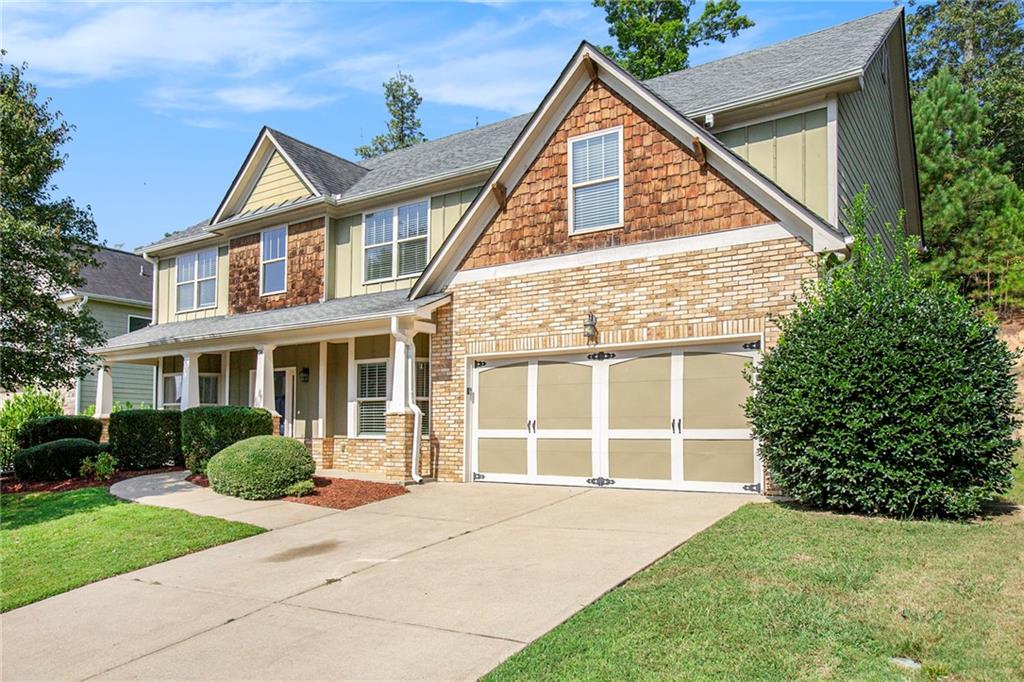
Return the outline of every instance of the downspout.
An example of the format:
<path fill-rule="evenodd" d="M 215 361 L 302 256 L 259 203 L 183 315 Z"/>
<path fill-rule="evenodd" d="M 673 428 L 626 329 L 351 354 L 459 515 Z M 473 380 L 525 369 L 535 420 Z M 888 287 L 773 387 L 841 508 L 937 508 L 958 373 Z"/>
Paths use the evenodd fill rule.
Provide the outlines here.
<path fill-rule="evenodd" d="M 158 294 L 157 290 L 158 280 L 158 260 L 151 257 L 146 253 L 141 253 L 142 258 L 152 266 L 152 274 L 153 280 L 152 284 L 151 305 L 151 324 L 157 323 L 158 319 Z"/>
<path fill-rule="evenodd" d="M 416 403 L 415 396 L 414 356 L 410 354 L 414 348 L 412 338 L 404 334 L 399 328 L 398 317 L 392 316 L 390 320 L 390 333 L 397 340 L 403 342 L 407 349 L 407 358 L 402 358 L 405 363 L 406 383 L 406 403 L 414 416 L 414 426 L 411 476 L 415 483 L 422 483 L 422 478 L 419 473 L 420 460 L 421 435 L 423 414 Z"/>

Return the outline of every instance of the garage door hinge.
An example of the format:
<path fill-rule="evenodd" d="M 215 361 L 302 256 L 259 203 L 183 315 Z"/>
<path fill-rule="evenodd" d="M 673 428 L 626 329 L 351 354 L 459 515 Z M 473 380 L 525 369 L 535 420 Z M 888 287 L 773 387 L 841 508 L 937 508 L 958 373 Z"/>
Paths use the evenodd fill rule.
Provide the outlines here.
<path fill-rule="evenodd" d="M 487 365 L 486 361 L 479 360 L 475 360 L 477 361 L 474 361 L 474 366 L 475 368 L 479 368 Z"/>
<path fill-rule="evenodd" d="M 762 487 L 760 483 L 756 483 L 752 484 L 747 484 L 742 486 L 742 490 L 749 492 L 754 492 L 759 493 L 762 491 Z"/>
<path fill-rule="evenodd" d="M 477 472 L 473 472 L 473 479 L 474 481 L 478 480 L 482 480 L 485 478 L 484 474 L 479 473 Z"/>
<path fill-rule="evenodd" d="M 616 357 L 616 353 L 609 353 L 602 351 L 598 352 L 587 355 L 587 359 L 602 361 L 607 359 L 611 359 Z"/>
<path fill-rule="evenodd" d="M 748 350 L 761 350 L 761 340 L 756 341 L 743 344 L 743 349 Z"/>
<path fill-rule="evenodd" d="M 602 477 L 598 477 L 594 478 L 590 478 L 586 479 L 587 484 L 596 485 L 602 487 L 616 484 L 615 480 Z"/>

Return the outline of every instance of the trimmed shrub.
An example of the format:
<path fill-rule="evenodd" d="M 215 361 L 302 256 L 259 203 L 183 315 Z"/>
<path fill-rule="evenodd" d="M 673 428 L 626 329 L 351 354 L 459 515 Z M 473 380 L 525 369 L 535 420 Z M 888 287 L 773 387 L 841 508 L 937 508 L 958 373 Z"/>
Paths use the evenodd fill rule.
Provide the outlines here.
<path fill-rule="evenodd" d="M 23 392 L 11 395 L 0 408 L 0 470 L 8 470 L 12 467 L 14 454 L 20 449 L 17 443 L 17 434 L 23 424 L 29 420 L 43 417 L 60 415 L 62 411 L 61 399 L 57 392 L 40 392 L 32 387 Z"/>
<path fill-rule="evenodd" d="M 181 414 L 181 447 L 184 457 L 185 466 L 194 473 L 203 473 L 207 463 L 213 456 L 228 446 L 239 441 L 259 435 L 269 435 L 273 433 L 273 416 L 265 409 L 236 406 L 209 406 L 190 408 Z"/>
<path fill-rule="evenodd" d="M 313 493 L 316 487 L 314 481 L 311 479 L 306 479 L 297 482 L 288 487 L 285 491 L 285 496 L 294 497 L 301 497 L 309 495 Z"/>
<path fill-rule="evenodd" d="M 924 276 L 918 267 L 916 245 L 899 230 L 888 228 L 892 254 L 887 257 L 880 238 L 868 239 L 863 226 L 871 211 L 862 192 L 847 213 L 848 226 L 855 239 L 849 260 L 824 271 L 819 281 L 805 286 L 805 298 L 792 314 L 778 321 L 782 333 L 776 346 L 765 353 L 751 383 L 755 390 L 745 406 L 763 458 L 775 483 L 800 502 L 837 511 L 905 517 L 968 517 L 980 513 L 983 504 L 1012 485 L 1015 417 L 1014 355 L 996 335 L 997 329 L 952 288 Z"/>
<path fill-rule="evenodd" d="M 17 437 L 19 447 L 23 449 L 53 441 L 72 438 L 79 438 L 89 440 L 98 443 L 102 432 L 102 422 L 92 417 L 81 415 L 62 415 L 45 417 L 26 421 L 19 430 Z"/>
<path fill-rule="evenodd" d="M 77 477 L 85 460 L 95 458 L 99 452 L 99 445 L 92 440 L 77 438 L 67 438 L 38 445 L 18 451 L 14 457 L 14 470 L 18 479 L 25 482 L 42 481 L 51 481 Z"/>
<path fill-rule="evenodd" d="M 206 472 L 211 486 L 216 492 L 252 500 L 258 500 L 278 498 L 288 494 L 295 484 L 309 480 L 315 470 L 315 463 L 310 453 L 302 443 L 291 438 L 279 436 L 255 436 L 235 443 L 223 449 L 208 461 Z"/>
<path fill-rule="evenodd" d="M 136 470 L 157 468 L 174 464 L 179 466 L 184 464 L 181 447 L 181 413 L 170 410 L 137 409 L 111 413 L 108 428 L 109 448 L 122 469 Z"/>

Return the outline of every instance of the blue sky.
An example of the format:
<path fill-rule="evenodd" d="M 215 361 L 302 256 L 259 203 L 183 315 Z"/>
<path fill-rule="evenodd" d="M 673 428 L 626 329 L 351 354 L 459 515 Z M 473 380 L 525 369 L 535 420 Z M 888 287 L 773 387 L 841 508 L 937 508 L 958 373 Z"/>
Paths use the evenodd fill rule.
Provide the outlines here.
<path fill-rule="evenodd" d="M 346 3 L 15 3 L 0 0 L 0 42 L 12 62 L 29 62 L 28 76 L 76 128 L 66 169 L 57 177 L 59 192 L 91 206 L 103 241 L 129 250 L 212 215 L 263 123 L 353 160 L 353 148 L 382 131 L 386 117 L 380 84 L 398 68 L 413 75 L 424 102 L 420 112 L 425 133 L 430 139 L 533 109 L 583 38 L 601 45 L 610 42 L 601 11 L 586 2 L 496 2 L 364 4 Z M 747 2 L 741 5 L 757 25 L 725 43 L 698 48 L 691 57 L 695 65 L 892 7 L 892 2 Z"/>

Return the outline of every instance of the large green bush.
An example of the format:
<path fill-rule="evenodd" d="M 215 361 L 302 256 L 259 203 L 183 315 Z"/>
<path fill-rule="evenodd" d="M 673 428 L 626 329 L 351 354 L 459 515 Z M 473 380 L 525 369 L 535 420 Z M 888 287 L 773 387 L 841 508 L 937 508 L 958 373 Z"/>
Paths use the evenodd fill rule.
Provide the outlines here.
<path fill-rule="evenodd" d="M 850 259 L 823 272 L 818 282 L 805 285 L 805 296 L 793 313 L 778 321 L 782 332 L 776 346 L 766 353 L 752 378 L 753 393 L 745 406 L 764 461 L 775 483 L 800 502 L 834 510 L 901 517 L 920 516 L 967 517 L 979 513 L 983 503 L 1012 485 L 1015 416 L 1013 367 L 1015 356 L 996 336 L 996 327 L 981 317 L 971 304 L 950 288 L 919 274 L 915 244 L 898 229 L 888 228 L 889 258 L 880 239 L 868 239 L 863 226 L 871 210 L 862 192 L 847 213 L 847 224 L 855 238 Z"/>
<path fill-rule="evenodd" d="M 240 441 L 223 449 L 207 463 L 207 474 L 211 486 L 216 492 L 252 500 L 258 500 L 278 498 L 287 494 L 296 483 L 309 480 L 315 470 L 315 462 L 303 443 L 291 438 L 279 436 L 258 436 Z"/>
<path fill-rule="evenodd" d="M 117 460 L 119 468 L 134 470 L 157 468 L 174 464 L 179 466 L 183 464 L 181 445 L 181 413 L 171 410 L 138 409 L 115 412 L 110 415 L 108 434 L 111 452 Z"/>
<path fill-rule="evenodd" d="M 12 467 L 14 454 L 20 449 L 17 443 L 17 434 L 23 424 L 29 420 L 43 417 L 60 415 L 62 411 L 61 399 L 57 391 L 41 392 L 30 387 L 21 393 L 14 394 L 7 398 L 0 409 L 0 470 L 7 470 Z"/>
<path fill-rule="evenodd" d="M 88 459 L 94 459 L 101 451 L 101 446 L 92 440 L 77 438 L 67 438 L 46 443 L 18 451 L 14 457 L 14 470 L 18 479 L 25 482 L 62 480 L 79 476 L 83 462 Z"/>
<path fill-rule="evenodd" d="M 273 433 L 273 416 L 265 409 L 236 406 L 210 406 L 190 408 L 181 414 L 181 446 L 186 467 L 195 473 L 202 473 L 211 457 L 233 443 L 258 435 L 269 435 Z"/>
<path fill-rule="evenodd" d="M 101 421 L 92 417 L 81 415 L 61 415 L 38 418 L 26 421 L 19 430 L 17 436 L 18 446 L 23 449 L 57 440 L 72 438 L 80 438 L 96 442 L 100 441 L 103 426 Z"/>

